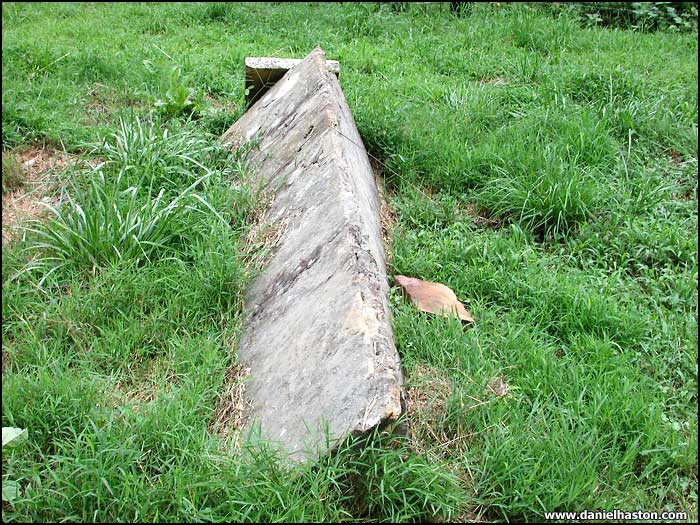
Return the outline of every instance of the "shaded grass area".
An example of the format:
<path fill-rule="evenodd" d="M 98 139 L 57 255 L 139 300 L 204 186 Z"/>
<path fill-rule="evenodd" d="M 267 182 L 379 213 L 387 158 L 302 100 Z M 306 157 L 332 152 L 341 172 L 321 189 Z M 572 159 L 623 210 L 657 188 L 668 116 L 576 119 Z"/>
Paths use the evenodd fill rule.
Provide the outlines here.
<path fill-rule="evenodd" d="M 3 250 L 3 424 L 30 428 L 29 444 L 3 457 L 3 476 L 19 480 L 24 496 L 2 514 L 7 520 L 397 520 L 454 519 L 535 520 L 546 510 L 618 509 L 674 509 L 697 513 L 697 34 L 649 33 L 584 27 L 571 13 L 522 5 L 476 5 L 462 18 L 451 17 L 447 5 L 413 5 L 398 11 L 374 4 L 238 5 L 218 4 L 3 5 L 3 148 L 41 141 L 106 161 L 98 171 L 76 171 L 53 221 L 22 242 Z M 268 451 L 226 453 L 208 430 L 233 353 L 247 271 L 240 251 L 255 198 L 246 190 L 244 161 L 215 147 L 215 138 L 243 112 L 243 58 L 250 55 L 303 56 L 319 43 L 341 66 L 341 83 L 369 152 L 385 161 L 385 180 L 397 221 L 393 232 L 391 270 L 449 285 L 478 319 L 474 328 L 417 313 L 392 290 L 395 335 L 410 386 L 430 391 L 426 370 L 441 384 L 408 441 L 374 439 L 363 450 L 347 446 L 317 467 L 289 469 Z M 494 395 L 487 387 L 496 377 L 508 384 L 508 395 Z"/>

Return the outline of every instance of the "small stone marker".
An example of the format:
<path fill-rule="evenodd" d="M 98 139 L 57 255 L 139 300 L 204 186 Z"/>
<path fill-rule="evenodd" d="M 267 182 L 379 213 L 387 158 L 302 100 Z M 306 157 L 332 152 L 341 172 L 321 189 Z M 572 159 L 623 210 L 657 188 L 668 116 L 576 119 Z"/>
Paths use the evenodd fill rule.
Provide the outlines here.
<path fill-rule="evenodd" d="M 238 349 L 238 359 L 251 371 L 245 394 L 252 404 L 247 424 L 267 441 L 279 444 L 293 460 L 309 460 L 333 447 L 338 439 L 365 432 L 400 415 L 402 374 L 390 322 L 387 281 L 379 215 L 379 199 L 370 163 L 335 73 L 331 72 L 322 50 L 318 48 L 294 66 L 223 135 L 222 142 L 232 148 L 250 141 L 247 161 L 256 181 L 275 197 L 265 215 L 268 223 L 283 229 L 268 264 L 246 292 L 246 317 Z M 326 430 L 332 442 L 326 442 Z"/>
<path fill-rule="evenodd" d="M 276 58 L 272 57 L 247 57 L 245 60 L 245 74 L 246 102 L 254 102 L 267 92 L 267 90 L 283 77 L 286 72 L 301 62 L 301 59 Z M 329 71 L 339 77 L 340 69 L 339 62 L 334 60 L 326 60 L 326 66 Z"/>

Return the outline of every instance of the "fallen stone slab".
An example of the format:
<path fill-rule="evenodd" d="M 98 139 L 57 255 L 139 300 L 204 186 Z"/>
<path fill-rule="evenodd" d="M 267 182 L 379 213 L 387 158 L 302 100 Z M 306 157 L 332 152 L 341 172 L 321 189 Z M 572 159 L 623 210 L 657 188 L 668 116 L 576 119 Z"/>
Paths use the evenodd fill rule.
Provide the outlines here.
<path fill-rule="evenodd" d="M 301 62 L 301 59 L 297 59 L 266 57 L 247 57 L 245 60 L 245 76 L 246 102 L 255 102 L 266 93 L 269 88 L 282 78 L 287 71 Z M 326 60 L 326 66 L 328 70 L 338 76 L 340 72 L 340 66 L 338 61 L 332 60 Z"/>
<path fill-rule="evenodd" d="M 364 433 L 401 415 L 401 377 L 400 360 L 394 344 L 387 297 L 388 287 L 379 216 L 379 199 L 369 159 L 336 76 L 329 71 L 323 50 L 317 48 L 282 77 L 250 110 L 223 135 L 222 142 L 232 149 L 249 143 L 248 161 L 258 185 L 275 196 L 266 214 L 267 222 L 284 230 L 266 266 L 246 292 L 246 317 L 238 349 L 238 359 L 251 370 L 245 392 L 252 406 L 248 419 L 248 430 L 259 431 L 261 437 L 282 447 L 292 460 L 305 461 L 328 451 L 336 441 L 352 434 Z"/>

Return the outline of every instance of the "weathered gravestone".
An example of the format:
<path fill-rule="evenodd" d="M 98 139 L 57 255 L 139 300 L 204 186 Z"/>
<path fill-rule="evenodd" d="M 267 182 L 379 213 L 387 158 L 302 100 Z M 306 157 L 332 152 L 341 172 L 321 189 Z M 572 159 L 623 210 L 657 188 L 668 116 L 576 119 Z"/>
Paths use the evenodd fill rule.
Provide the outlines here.
<path fill-rule="evenodd" d="M 245 392 L 252 406 L 248 427 L 258 429 L 265 440 L 279 444 L 295 460 L 312 459 L 316 453 L 327 453 L 326 433 L 332 440 L 367 431 L 401 415 L 401 370 L 390 323 L 383 244 L 378 216 L 379 206 L 377 190 L 368 157 L 336 76 L 328 70 L 323 52 L 319 47 L 285 74 L 249 111 L 224 134 L 223 143 L 234 148 L 252 140 L 247 159 L 259 184 L 275 195 L 265 219 L 283 232 L 265 269 L 253 282 L 246 294 L 246 318 L 237 356 L 252 371 Z"/>
<path fill-rule="evenodd" d="M 294 59 L 270 57 L 247 57 L 245 60 L 245 77 L 246 99 L 249 102 L 256 102 L 271 87 L 286 74 L 287 71 L 302 61 L 299 59 Z M 333 60 L 326 60 L 326 66 L 328 70 L 338 76 L 340 72 L 340 67 L 338 62 Z"/>

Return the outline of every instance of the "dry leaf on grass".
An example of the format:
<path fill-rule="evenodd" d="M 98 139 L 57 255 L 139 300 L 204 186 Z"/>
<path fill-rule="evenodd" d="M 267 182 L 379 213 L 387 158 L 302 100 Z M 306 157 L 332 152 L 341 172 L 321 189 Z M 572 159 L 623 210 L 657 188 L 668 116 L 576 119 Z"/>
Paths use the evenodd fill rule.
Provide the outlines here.
<path fill-rule="evenodd" d="M 471 315 L 457 298 L 454 292 L 448 287 L 442 284 L 400 275 L 395 276 L 396 281 L 403 289 L 413 304 L 420 310 L 445 316 L 456 314 L 461 320 L 473 323 L 474 319 Z"/>

